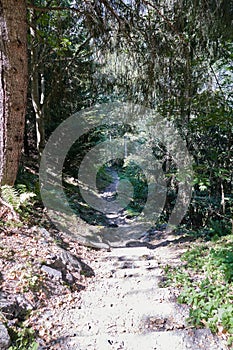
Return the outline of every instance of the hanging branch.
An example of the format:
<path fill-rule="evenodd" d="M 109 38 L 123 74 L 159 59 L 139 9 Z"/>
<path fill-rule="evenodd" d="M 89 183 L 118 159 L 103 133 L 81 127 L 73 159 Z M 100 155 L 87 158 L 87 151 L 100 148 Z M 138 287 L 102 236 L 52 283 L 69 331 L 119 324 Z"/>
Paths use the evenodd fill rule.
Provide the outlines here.
<path fill-rule="evenodd" d="M 187 51 L 186 53 L 189 54 L 190 47 L 190 43 L 184 36 L 168 18 L 162 13 L 158 7 L 149 1 L 147 0 L 142 0 L 142 3 L 147 6 L 152 7 L 160 17 L 164 20 L 174 33 L 178 34 L 177 35 L 180 39 Z M 41 12 L 60 11 L 68 11 L 75 12 L 80 14 L 85 15 L 85 11 L 74 7 L 70 7 L 52 6 L 41 7 L 31 4 L 30 3 L 27 7 L 30 9 L 35 9 L 33 10 Z M 109 3 L 108 0 L 100 0 L 100 1 L 104 6 L 113 16 L 116 19 L 120 26 L 121 26 L 124 21 L 124 19 L 120 17 L 117 13 Z M 210 62 L 208 63 L 217 85 L 222 94 L 224 95 L 222 88 L 222 87 Z M 90 3 L 86 0 L 83 2 L 87 4 Z M 196 50 L 193 47 L 194 51 Z M 197 57 L 199 56 L 196 53 Z M 49 4 L 50 5 L 51 1 Z"/>
<path fill-rule="evenodd" d="M 39 12 L 41 13 L 37 13 L 36 16 L 34 13 L 35 19 L 35 20 L 39 20 L 40 18 L 43 14 L 43 12 Z M 47 5 L 46 6 L 47 8 L 50 7 L 51 3 L 52 5 L 53 0 L 49 0 L 48 2 L 47 0 Z M 31 5 L 27 6 L 30 8 L 29 6 Z"/>
<path fill-rule="evenodd" d="M 49 7 L 51 6 L 46 7 L 42 7 L 36 6 L 32 4 L 27 5 L 27 8 L 32 9 L 34 9 L 36 11 L 42 12 L 59 11 L 69 11 L 76 12 L 80 14 L 84 13 L 83 12 L 76 8 L 72 7 L 65 7 L 55 6 Z"/>
<path fill-rule="evenodd" d="M 146 0 L 142 0 L 142 4 L 143 3 L 148 6 L 152 7 L 160 17 L 164 19 L 164 20 L 169 26 L 180 38 L 184 44 L 184 45 L 188 47 L 188 43 L 185 38 L 171 22 L 166 16 L 162 14 L 162 13 L 158 8 L 158 7 Z"/>
<path fill-rule="evenodd" d="M 164 19 L 164 20 L 174 32 L 178 35 L 182 42 L 188 50 L 190 48 L 189 45 L 190 44 L 185 38 L 171 22 L 167 17 L 163 15 L 161 11 L 153 4 L 146 0 L 142 0 L 142 3 L 149 6 L 153 8 L 160 17 Z M 209 61 L 209 66 L 211 71 L 213 75 L 217 85 L 222 94 L 223 96 L 224 94 L 222 87 L 214 70 L 213 67 Z M 197 58 L 199 58 L 198 54 L 196 54 L 197 56 Z M 194 47 L 193 50 L 195 51 Z"/>
<path fill-rule="evenodd" d="M 101 0 L 102 4 L 107 8 L 105 9 L 108 9 L 111 13 L 117 20 L 120 25 L 122 21 L 121 19 L 111 6 L 109 4 L 107 0 Z"/>

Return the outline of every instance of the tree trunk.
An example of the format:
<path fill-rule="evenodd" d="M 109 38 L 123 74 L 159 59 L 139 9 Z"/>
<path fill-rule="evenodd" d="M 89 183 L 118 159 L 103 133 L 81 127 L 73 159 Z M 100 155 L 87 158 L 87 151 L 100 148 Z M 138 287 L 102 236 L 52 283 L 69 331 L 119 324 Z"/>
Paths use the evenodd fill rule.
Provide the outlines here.
<path fill-rule="evenodd" d="M 23 141 L 26 106 L 27 86 L 27 35 L 26 12 L 26 0 L 0 0 L 0 91 L 0 185 L 4 184 L 13 185 L 16 179 Z"/>

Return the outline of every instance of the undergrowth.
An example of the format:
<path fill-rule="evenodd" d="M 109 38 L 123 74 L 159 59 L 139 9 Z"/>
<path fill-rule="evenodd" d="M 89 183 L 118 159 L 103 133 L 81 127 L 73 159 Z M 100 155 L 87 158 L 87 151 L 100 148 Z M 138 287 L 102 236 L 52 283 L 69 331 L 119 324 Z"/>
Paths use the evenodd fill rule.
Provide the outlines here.
<path fill-rule="evenodd" d="M 22 328 L 20 329 L 15 330 L 14 328 L 9 328 L 8 331 L 9 332 L 12 343 L 8 350 L 37 350 L 39 346 L 35 339 L 35 333 L 33 329 L 22 326 Z"/>
<path fill-rule="evenodd" d="M 16 212 L 25 220 L 30 216 L 35 198 L 37 197 L 37 194 L 28 190 L 28 188 L 23 184 L 18 184 L 17 186 L 13 187 L 14 186 L 9 186 L 7 185 L 1 186 L 1 197 L 6 203 L 10 204 L 15 211 Z"/>
<path fill-rule="evenodd" d="M 181 292 L 178 298 L 178 302 L 186 304 L 190 306 L 190 313 L 187 321 L 191 325 L 197 327 L 208 327 L 213 333 L 226 334 L 228 341 L 228 345 L 232 345 L 233 335 L 233 235 L 229 235 L 206 243 L 196 243 L 197 246 L 192 248 L 183 254 L 182 258 L 183 264 L 174 268 L 170 266 L 165 266 L 166 279 L 162 282 L 162 286 L 173 286 L 181 288 Z"/>

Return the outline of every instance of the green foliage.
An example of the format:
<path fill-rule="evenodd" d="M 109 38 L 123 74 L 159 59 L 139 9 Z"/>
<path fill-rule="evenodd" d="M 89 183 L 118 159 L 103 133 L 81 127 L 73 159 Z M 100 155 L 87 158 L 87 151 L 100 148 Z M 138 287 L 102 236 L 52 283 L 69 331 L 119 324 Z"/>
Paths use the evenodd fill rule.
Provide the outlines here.
<path fill-rule="evenodd" d="M 24 184 L 18 184 L 16 188 L 11 186 L 5 185 L 1 187 L 1 196 L 4 201 L 11 205 L 15 211 L 23 217 L 26 218 L 30 212 L 30 209 L 33 204 L 33 200 L 36 196 L 36 194 L 32 192 L 29 192 Z"/>
<path fill-rule="evenodd" d="M 22 324 L 22 328 L 17 329 L 13 329 L 13 328 L 8 329 L 12 342 L 12 344 L 9 349 L 10 350 L 37 350 L 39 346 L 39 345 L 35 340 L 35 333 L 33 329 L 25 327 Z"/>
<path fill-rule="evenodd" d="M 36 70 L 39 76 L 43 74 L 45 81 L 45 133 L 48 138 L 54 128 L 73 113 L 95 104 L 116 100 L 121 101 L 131 101 L 155 108 L 162 118 L 172 119 L 194 157 L 194 197 L 185 221 L 192 228 L 204 228 L 212 238 L 215 231 L 227 232 L 224 227 L 217 227 L 217 217 L 225 211 L 228 218 L 232 215 L 232 202 L 227 200 L 232 194 L 232 163 L 233 159 L 231 143 L 232 137 L 232 62 L 233 52 L 231 22 L 232 10 L 226 1 L 219 3 L 201 1 L 197 2 L 189 1 L 183 2 L 181 7 L 176 0 L 166 7 L 162 1 L 149 5 L 139 1 L 126 3 L 122 2 L 111 3 L 100 0 L 94 2 L 93 6 L 86 6 L 85 2 L 77 2 L 81 12 L 64 11 L 34 11 L 34 16 L 28 11 L 28 20 L 31 27 L 35 29 L 35 37 L 29 37 L 29 50 L 36 48 L 38 52 L 37 60 L 30 64 L 31 73 Z M 81 161 L 90 148 L 107 138 L 96 131 L 91 135 L 85 135 L 79 139 L 71 149 L 65 163 L 65 171 L 75 177 Z M 131 163 L 121 174 L 122 178 L 130 180 L 134 187 L 134 199 L 127 208 L 131 213 L 140 212 L 145 201 L 147 189 L 146 182 L 141 173 L 137 182 L 139 171 Z M 175 205 L 178 187 L 176 183 L 168 188 L 166 207 L 162 215 L 166 221 Z M 72 1 L 65 0 L 59 1 L 53 0 L 49 6 L 73 6 Z M 34 115 L 29 107 L 28 121 L 34 124 Z M 36 0 L 34 5 L 47 7 L 48 2 Z M 103 179 L 103 185 L 109 181 L 101 170 L 99 180 Z M 221 203 L 223 189 L 226 200 L 226 209 Z M 209 230 L 211 218 L 215 220 L 215 229 Z M 163 16 L 156 10 L 163 7 Z M 37 188 L 29 190 L 38 194 L 38 181 Z"/>
<path fill-rule="evenodd" d="M 224 236 L 226 236 L 230 234 L 232 229 L 232 223 L 230 218 L 221 218 L 223 219 L 219 220 L 212 219 L 207 217 L 207 219 L 205 219 L 205 223 L 204 227 L 196 229 L 192 231 L 189 231 L 189 235 L 190 235 L 196 238 L 201 238 L 206 241 L 213 240 L 211 241 L 216 241 L 220 238 Z M 205 207 L 204 207 L 206 215 L 208 214 L 207 208 Z"/>
<path fill-rule="evenodd" d="M 182 257 L 184 265 L 174 268 L 168 266 L 165 268 L 166 278 L 162 285 L 166 286 L 171 285 L 181 287 L 181 292 L 178 298 L 178 302 L 187 304 L 191 307 L 188 322 L 196 327 L 208 326 L 213 332 L 217 332 L 220 326 L 229 334 L 233 333 L 233 242 L 233 236 L 229 235 L 218 240 L 218 242 L 213 242 L 193 248 L 184 253 Z"/>
<path fill-rule="evenodd" d="M 103 191 L 105 188 L 113 182 L 113 178 L 107 169 L 108 169 L 107 165 L 103 165 L 99 170 L 96 177 L 96 185 L 99 191 Z"/>
<path fill-rule="evenodd" d="M 187 280 L 189 280 L 189 275 L 183 271 L 182 271 L 178 268 L 171 268 L 168 264 L 164 269 L 166 276 L 165 280 L 161 281 L 159 284 L 160 287 L 167 287 L 171 285 L 176 285 L 174 286 L 182 287 L 186 282 L 187 284 Z"/>
<path fill-rule="evenodd" d="M 225 280 L 229 283 L 233 282 L 233 250 L 232 252 L 233 245 L 231 245 L 228 247 L 219 248 L 217 251 L 213 249 L 211 249 L 210 254 L 212 264 L 224 275 Z"/>
<path fill-rule="evenodd" d="M 210 233 L 212 237 L 216 239 L 219 237 L 225 236 L 230 234 L 231 232 L 231 222 L 229 219 L 221 218 L 223 219 L 219 220 L 210 219 L 209 224 L 210 222 Z"/>
<path fill-rule="evenodd" d="M 148 191 L 148 187 L 147 183 L 146 178 L 139 166 L 133 161 L 126 161 L 125 165 L 121 168 L 119 169 L 119 173 L 120 179 L 126 180 L 130 181 L 133 187 L 134 192 L 132 201 L 129 204 L 126 209 L 127 209 L 128 213 L 133 215 L 138 214 L 142 210 L 146 200 Z"/>
<path fill-rule="evenodd" d="M 4 201 L 13 206 L 13 207 L 16 211 L 19 210 L 20 204 L 20 199 L 19 194 L 15 188 L 11 186 L 6 185 L 1 187 L 1 196 Z"/>
<path fill-rule="evenodd" d="M 23 186 L 22 190 L 24 191 L 22 192 L 29 192 L 34 193 L 36 194 L 36 198 L 39 199 L 40 197 L 39 179 L 38 175 L 34 173 L 26 168 L 22 166 L 20 166 L 18 172 L 17 178 L 16 181 L 15 186 L 17 189 Z"/>

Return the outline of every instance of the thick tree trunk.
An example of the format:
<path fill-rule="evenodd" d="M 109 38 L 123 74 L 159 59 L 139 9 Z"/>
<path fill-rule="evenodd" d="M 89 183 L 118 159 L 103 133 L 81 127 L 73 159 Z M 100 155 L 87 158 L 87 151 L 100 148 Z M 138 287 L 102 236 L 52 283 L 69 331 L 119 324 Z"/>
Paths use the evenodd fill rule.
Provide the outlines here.
<path fill-rule="evenodd" d="M 26 107 L 27 85 L 27 34 L 26 11 L 26 0 L 0 0 L 0 91 L 0 185 L 4 184 L 13 185 L 16 179 L 23 140 Z"/>

